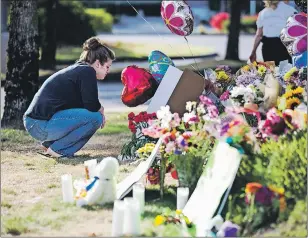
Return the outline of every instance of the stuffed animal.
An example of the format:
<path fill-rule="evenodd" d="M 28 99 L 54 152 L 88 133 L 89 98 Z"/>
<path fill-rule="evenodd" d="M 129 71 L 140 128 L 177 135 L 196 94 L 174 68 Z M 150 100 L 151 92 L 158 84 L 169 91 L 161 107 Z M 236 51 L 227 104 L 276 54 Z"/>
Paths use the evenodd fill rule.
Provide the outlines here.
<path fill-rule="evenodd" d="M 93 179 L 87 184 L 85 188 L 78 192 L 79 193 L 76 197 L 77 201 L 76 202 L 77 206 L 92 205 L 96 204 L 101 205 L 112 202 L 116 199 L 116 186 L 117 182 L 116 179 L 118 174 L 119 166 L 117 159 L 112 157 L 107 157 L 102 160 L 95 168 L 95 175 Z"/>

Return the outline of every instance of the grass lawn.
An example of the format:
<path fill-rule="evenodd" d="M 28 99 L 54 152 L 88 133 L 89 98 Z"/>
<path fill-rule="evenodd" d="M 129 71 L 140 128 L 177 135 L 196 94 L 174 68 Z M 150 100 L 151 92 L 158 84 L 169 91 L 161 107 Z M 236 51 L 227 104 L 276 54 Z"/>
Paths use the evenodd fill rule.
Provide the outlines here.
<path fill-rule="evenodd" d="M 155 50 L 159 50 L 163 52 L 170 57 L 182 56 L 186 57 L 191 55 L 189 47 L 185 44 L 176 44 L 172 45 L 172 49 L 168 44 L 145 44 L 125 43 L 120 42 L 114 43 L 109 43 L 105 43 L 112 49 L 114 50 L 117 58 L 128 57 L 133 57 L 137 58 L 144 57 L 148 57 L 151 51 Z M 65 46 L 67 47 L 58 48 L 56 55 L 56 60 L 61 61 L 74 61 L 79 58 L 82 51 L 82 47 Z M 194 56 L 199 55 L 204 55 L 214 53 L 214 50 L 207 47 L 197 46 L 190 45 L 190 47 Z"/>
<path fill-rule="evenodd" d="M 61 186 L 60 178 L 62 174 L 71 173 L 74 180 L 84 177 L 83 161 L 94 158 L 100 160 L 105 157 L 119 155 L 122 146 L 130 137 L 127 127 L 127 115 L 111 113 L 106 115 L 109 120 L 104 129 L 98 131 L 82 150 L 78 152 L 76 158 L 66 162 L 49 158 L 44 158 L 35 152 L 40 150 L 39 144 L 35 141 L 24 131 L 2 129 L 1 176 L 1 187 L 2 191 L 1 202 L 1 236 L 13 235 L 32 236 L 78 236 L 111 236 L 112 204 L 104 206 L 91 206 L 82 208 L 62 203 Z M 154 217 L 169 208 L 175 210 L 176 202 L 174 181 L 167 175 L 166 184 L 170 186 L 163 201 L 159 199 L 158 187 L 147 187 L 145 212 L 142 224 L 144 228 L 152 224 Z M 120 164 L 119 182 L 134 169 L 134 165 Z"/>

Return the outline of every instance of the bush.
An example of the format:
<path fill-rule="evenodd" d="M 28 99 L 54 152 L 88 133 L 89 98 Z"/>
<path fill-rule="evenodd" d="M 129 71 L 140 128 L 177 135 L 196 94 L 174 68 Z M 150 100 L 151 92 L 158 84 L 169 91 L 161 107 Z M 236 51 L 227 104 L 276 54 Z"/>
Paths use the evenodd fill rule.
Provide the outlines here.
<path fill-rule="evenodd" d="M 245 16 L 241 18 L 241 30 L 247 33 L 255 33 L 257 28 L 256 23 L 257 17 L 255 16 Z M 223 22 L 222 32 L 226 33 L 228 32 L 228 28 L 230 23 L 230 20 L 228 19 Z"/>
<path fill-rule="evenodd" d="M 84 11 L 91 17 L 90 23 L 95 31 L 98 33 L 99 32 L 111 32 L 114 19 L 113 20 L 113 16 L 104 9 L 99 9 L 89 8 Z"/>
<path fill-rule="evenodd" d="M 307 153 L 306 149 L 307 141 L 307 136 L 306 131 L 299 131 L 289 135 L 281 136 L 277 141 L 271 140 L 262 145 L 260 153 L 256 155 L 256 163 L 254 167 L 255 172 L 260 175 L 263 175 L 264 179 L 264 183 L 273 185 L 277 187 L 283 187 L 285 190 L 285 194 L 286 198 L 292 198 L 296 200 L 305 199 L 307 192 Z"/>
<path fill-rule="evenodd" d="M 251 154 L 243 157 L 236 179 L 234 182 L 229 198 L 228 206 L 225 207 L 224 212 L 226 214 L 226 218 L 239 225 L 243 225 L 243 221 L 246 213 L 246 206 L 244 197 L 245 191 L 245 185 L 250 182 L 257 182 L 266 185 L 272 185 L 276 187 L 281 187 L 285 189 L 285 195 L 287 202 L 287 210 L 279 215 L 279 220 L 281 221 L 291 219 L 290 213 L 294 208 L 294 204 L 299 200 L 305 199 L 307 192 L 307 174 L 306 170 L 307 166 L 307 153 L 306 149 L 307 139 L 307 135 L 305 131 L 299 131 L 290 135 L 282 136 L 277 140 L 279 141 L 270 140 L 263 144 L 259 153 L 255 155 Z"/>
<path fill-rule="evenodd" d="M 291 213 L 287 222 L 280 225 L 280 236 L 283 237 L 307 237 L 307 206 L 306 201 L 302 200 L 301 200 L 296 203 L 294 210 Z"/>
<path fill-rule="evenodd" d="M 60 0 L 57 5 L 56 14 L 56 20 L 55 24 L 56 30 L 56 39 L 57 45 L 80 45 L 87 39 L 95 35 L 95 31 L 93 27 L 90 22 L 91 18 L 85 11 L 83 4 L 81 2 Z M 38 16 L 39 14 L 39 35 L 42 40 L 46 34 L 46 30 L 44 26 L 44 22 L 46 21 L 46 10 L 44 6 L 46 4 L 46 0 L 40 0 L 39 3 Z"/>

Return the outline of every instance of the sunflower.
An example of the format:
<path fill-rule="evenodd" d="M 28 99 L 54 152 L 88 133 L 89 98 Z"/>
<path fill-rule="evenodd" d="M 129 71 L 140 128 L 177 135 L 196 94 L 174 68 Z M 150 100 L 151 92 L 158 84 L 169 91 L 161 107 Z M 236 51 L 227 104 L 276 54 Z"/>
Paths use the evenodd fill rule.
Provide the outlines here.
<path fill-rule="evenodd" d="M 285 81 L 287 81 L 291 79 L 291 77 L 295 71 L 296 72 L 298 69 L 295 67 L 292 68 L 285 74 L 283 78 L 284 78 Z"/>
<path fill-rule="evenodd" d="M 293 95 L 293 90 L 289 90 L 291 91 L 288 91 L 282 96 L 286 98 L 291 98 Z"/>
<path fill-rule="evenodd" d="M 294 95 L 298 94 L 302 94 L 304 91 L 305 90 L 301 87 L 297 87 L 296 89 L 292 90 L 293 94 L 296 94 Z"/>
<path fill-rule="evenodd" d="M 293 109 L 301 103 L 301 101 L 296 97 L 291 97 L 293 98 L 288 98 L 286 102 L 286 108 L 289 109 Z"/>

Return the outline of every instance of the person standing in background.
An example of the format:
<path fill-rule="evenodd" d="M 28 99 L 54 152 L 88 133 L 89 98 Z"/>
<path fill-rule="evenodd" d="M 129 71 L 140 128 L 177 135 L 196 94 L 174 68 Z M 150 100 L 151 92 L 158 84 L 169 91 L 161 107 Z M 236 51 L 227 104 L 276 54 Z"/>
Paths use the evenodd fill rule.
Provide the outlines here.
<path fill-rule="evenodd" d="M 295 8 L 292 7 L 281 1 L 275 0 L 264 0 L 265 8 L 259 13 L 257 21 L 257 30 L 252 51 L 249 58 L 251 62 L 256 61 L 256 51 L 261 41 L 263 43 L 262 48 L 262 55 L 264 61 L 275 61 L 275 64 L 278 66 L 280 61 L 287 60 L 292 64 L 292 60 L 286 48 L 281 41 L 279 37 L 282 29 L 285 27 L 288 18 L 297 12 Z"/>

